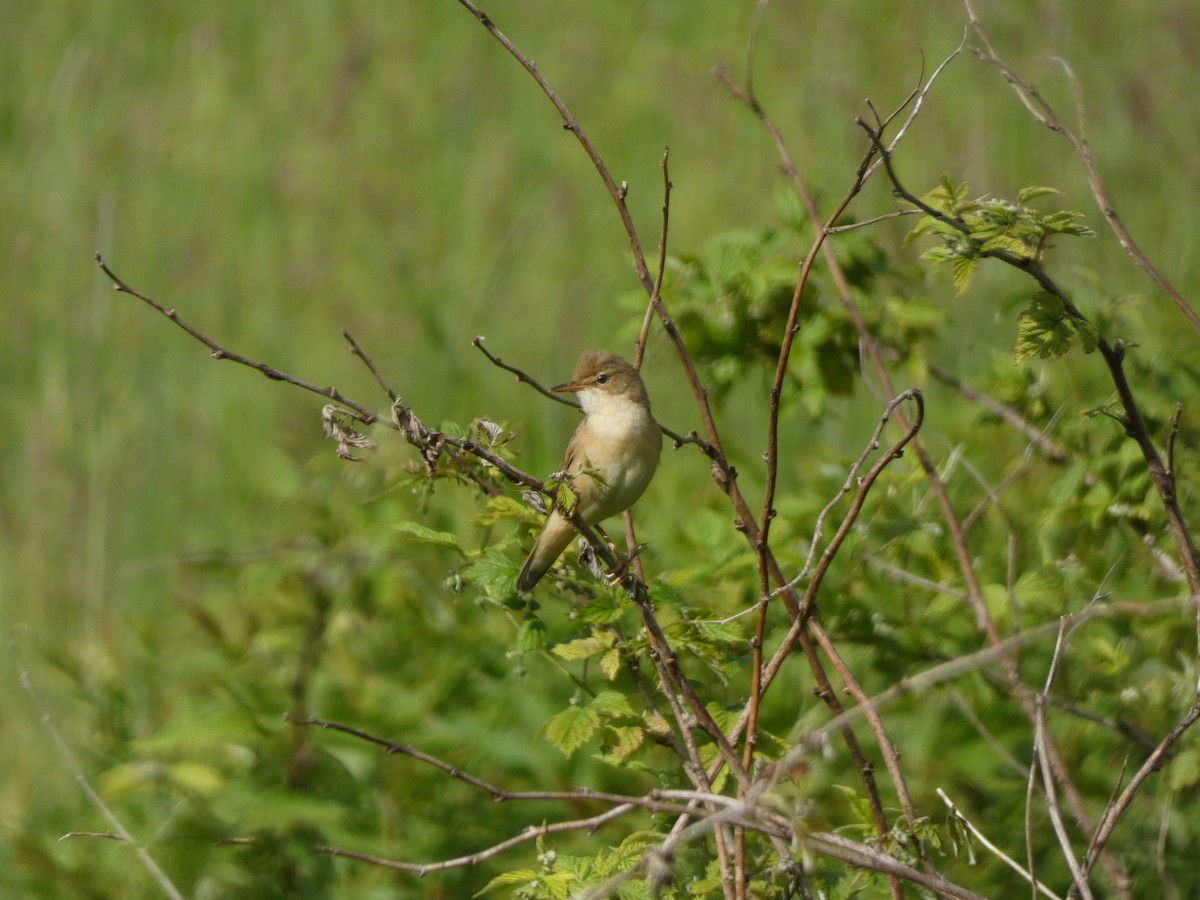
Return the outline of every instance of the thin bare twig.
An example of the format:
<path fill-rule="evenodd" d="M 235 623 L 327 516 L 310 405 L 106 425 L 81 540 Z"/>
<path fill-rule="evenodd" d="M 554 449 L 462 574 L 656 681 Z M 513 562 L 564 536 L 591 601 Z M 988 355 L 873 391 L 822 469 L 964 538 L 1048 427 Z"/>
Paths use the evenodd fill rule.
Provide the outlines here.
<path fill-rule="evenodd" d="M 539 393 L 558 403 L 579 409 L 579 403 L 547 389 L 536 379 L 520 368 L 506 362 L 501 358 L 491 353 L 484 345 L 485 337 L 477 336 L 471 343 L 484 354 L 492 364 L 515 375 L 518 381 L 529 385 Z M 676 449 L 686 445 L 695 445 L 708 456 L 712 449 L 693 431 L 687 435 L 683 435 L 659 423 L 660 431 L 671 440 Z"/>
<path fill-rule="evenodd" d="M 333 400 L 353 411 L 361 423 L 368 424 L 387 420 L 377 413 L 343 395 L 334 386 L 322 387 L 279 370 L 265 363 L 254 360 L 226 349 L 179 317 L 175 309 L 167 307 L 145 294 L 133 288 L 115 274 L 105 261 L 100 253 L 95 253 L 95 259 L 102 271 L 113 283 L 115 289 L 141 300 L 169 319 L 193 338 L 208 347 L 214 359 L 225 359 L 256 370 L 273 380 L 284 382 Z"/>
<path fill-rule="evenodd" d="M 499 357 L 494 355 L 484 346 L 485 336 L 479 335 L 472 340 L 472 345 L 482 352 L 492 364 L 515 375 L 518 382 L 527 384 L 540 394 L 553 401 L 580 410 L 580 402 L 560 393 L 555 393 L 544 386 L 536 379 L 518 367 L 509 364 Z"/>
<path fill-rule="evenodd" d="M 356 727 L 311 716 L 296 716 L 288 715 L 284 718 L 296 726 L 310 726 L 345 734 L 379 747 L 389 755 L 406 756 L 439 770 L 454 779 L 459 780 L 486 793 L 496 801 L 533 801 L 560 800 L 574 803 L 593 801 L 615 805 L 628 805 L 637 806 L 653 812 L 682 814 L 688 811 L 687 805 L 673 801 L 694 799 L 702 793 L 673 790 L 653 791 L 642 797 L 588 789 L 549 791 L 518 791 L 506 789 L 466 772 L 454 765 L 409 745 L 394 742 Z"/>
<path fill-rule="evenodd" d="M 1070 79 L 1080 123 L 1079 134 L 1072 131 L 1035 86 L 1021 76 L 999 56 L 973 7 L 971 0 L 964 0 L 970 27 L 982 42 L 982 48 L 974 50 L 977 56 L 997 68 L 1036 121 L 1068 142 L 1083 165 L 1093 197 L 1121 246 L 1133 262 L 1166 294 L 1195 329 L 1200 330 L 1200 318 L 1169 280 L 1151 262 L 1138 245 L 1120 218 L 1100 176 L 1082 126 L 1083 106 L 1077 81 L 1067 67 L 1067 74 Z"/>
<path fill-rule="evenodd" d="M 1127 434 L 1139 447 L 1180 551 L 1189 587 L 1193 594 L 1200 595 L 1200 556 L 1189 526 L 1181 511 L 1172 481 L 1160 454 L 1152 439 L 1124 369 L 1125 344 L 1119 342 L 1114 346 L 1102 335 L 1098 334 L 1096 347 L 1104 361 L 1117 392 L 1123 415 L 1120 420 Z M 1052 279 L 1037 260 L 1005 250 L 982 251 L 981 256 L 994 258 L 1026 273 L 1038 283 L 1041 288 L 1062 302 L 1065 314 L 1072 319 L 1086 324 L 1088 320 L 1062 288 Z M 858 122 L 881 154 L 887 174 L 896 195 L 905 202 L 965 234 L 970 234 L 970 226 L 959 217 L 948 215 L 932 207 L 908 190 L 898 178 L 891 155 L 883 146 L 881 136 L 860 118 Z M 1197 617 L 1198 644 L 1200 642 L 1200 611 Z"/>
<path fill-rule="evenodd" d="M 951 690 L 950 697 L 955 705 L 976 731 L 991 748 L 998 758 L 1017 774 L 1023 776 L 1027 775 L 1027 767 L 1020 762 L 995 736 L 987 726 L 979 718 L 966 700 L 958 690 Z"/>
<path fill-rule="evenodd" d="M 935 593 L 944 594 L 954 597 L 960 600 L 965 600 L 967 596 L 965 592 L 948 585 L 933 581 L 903 569 L 871 554 L 859 554 L 857 558 L 863 562 L 881 569 L 890 576 L 898 580 L 907 582 L 916 586 L 925 588 Z"/>
<path fill-rule="evenodd" d="M 1067 628 L 1065 621 L 1060 620 L 1057 638 L 1050 667 L 1042 693 L 1035 698 L 1037 712 L 1034 723 L 1034 759 L 1030 767 L 1041 771 L 1043 792 L 1050 821 L 1073 877 L 1073 890 L 1086 900 L 1090 900 L 1093 896 L 1085 874 L 1077 860 L 1059 807 L 1054 780 L 1054 769 L 1050 762 L 1047 750 L 1045 711 L 1046 699 L 1056 677 L 1066 643 Z"/>
<path fill-rule="evenodd" d="M 19 681 L 36 708 L 56 750 L 77 784 L 89 801 L 110 827 L 110 832 L 100 834 L 94 833 L 73 832 L 62 836 L 66 838 L 86 835 L 112 838 L 125 843 L 132 847 L 137 858 L 163 893 L 174 900 L 183 900 L 183 895 L 166 872 L 159 866 L 144 844 L 136 840 L 113 811 L 104 801 L 93 787 L 74 753 L 61 733 L 35 686 L 32 676 L 22 661 L 15 644 L 10 644 L 16 659 Z"/>
<path fill-rule="evenodd" d="M 882 434 L 899 404 L 908 399 L 919 399 L 920 391 L 910 391 L 894 399 L 887 404 L 871 438 L 860 455 L 848 469 L 846 478 L 838 492 L 819 513 L 816 521 L 808 555 L 800 572 L 786 586 L 776 589 L 772 596 L 777 595 L 786 589 L 794 588 L 807 577 L 812 567 L 823 534 L 825 522 L 831 512 L 857 485 L 862 486 L 858 479 L 858 474 L 870 456 L 878 451 Z M 918 400 L 920 407 L 923 411 L 923 400 Z"/>
<path fill-rule="evenodd" d="M 1167 444 L 1167 473 L 1172 485 L 1176 486 L 1175 449 L 1183 407 L 1182 402 L 1177 402 L 1171 421 Z"/>
<path fill-rule="evenodd" d="M 898 209 L 866 219 L 826 228 L 827 233 L 832 236 L 874 226 L 883 222 L 898 218 L 920 214 L 914 210 Z"/>
<path fill-rule="evenodd" d="M 781 343 L 775 378 L 769 397 L 766 483 L 758 527 L 753 533 L 752 545 L 757 553 L 763 595 L 767 593 L 768 573 L 786 588 L 781 596 L 794 618 L 802 623 L 809 613 L 802 604 L 798 609 L 792 594 L 794 587 L 780 579 L 769 546 L 770 524 L 775 515 L 774 502 L 778 469 L 778 422 L 783 382 L 796 330 L 801 299 L 818 253 L 823 254 L 834 282 L 864 342 L 877 358 L 877 365 L 882 368 L 877 349 L 870 338 L 844 275 L 826 238 L 835 224 L 875 170 L 870 164 L 877 151 L 869 147 L 858 167 L 851 185 L 831 215 L 822 221 L 811 195 L 789 153 L 781 133 L 752 92 L 752 88 L 738 86 L 719 67 L 715 73 L 735 97 L 746 105 L 761 121 L 773 140 L 785 171 L 792 181 L 813 224 L 824 221 L 801 266 Z M 900 770 L 892 742 L 887 739 L 880 721 L 873 719 L 871 724 L 891 775 L 899 775 Z M 918 101 L 904 127 L 912 121 L 929 85 L 919 86 L 885 121 L 890 122 L 911 102 Z M 902 781 L 896 784 L 905 813 L 912 820 L 913 810 Z M 873 792 L 873 780 L 865 770 L 861 770 L 873 805 L 878 799 Z M 811 665 L 816 658 L 805 639 L 800 642 Z M 899 884 L 892 878 L 889 888 L 896 899 L 901 895 Z M 793 626 L 791 641 L 784 643 L 789 647 L 799 638 Z M 874 810 L 877 824 L 883 819 L 881 810 Z M 848 732 L 843 732 L 851 746 L 854 740 Z M 948 60 L 935 73 L 934 78 L 946 67 Z M 821 695 L 829 703 L 829 694 Z M 921 452 L 919 442 L 913 445 Z M 830 653 L 832 645 L 823 648 Z"/>
<path fill-rule="evenodd" d="M 435 872 L 478 865 L 503 853 L 508 850 L 548 835 L 574 831 L 584 831 L 593 832 L 601 826 L 638 809 L 633 804 L 625 804 L 590 817 L 527 827 L 520 833 L 478 852 L 454 858 L 428 863 L 419 863 L 389 859 L 372 854 L 325 845 L 314 848 L 320 852 L 342 858 L 365 862 L 384 868 L 407 872 L 422 877 Z"/>
<path fill-rule="evenodd" d="M 459 0 L 460 4 L 467 9 L 531 76 L 562 118 L 563 128 L 574 134 L 600 176 L 617 209 L 629 238 L 638 276 L 648 294 L 653 292 L 654 280 L 650 274 L 637 232 L 626 202 L 628 186 L 625 182 L 617 183 L 597 149 L 586 134 L 582 126 L 543 75 L 537 65 L 516 46 L 495 24 L 490 17 L 469 0 Z"/>
<path fill-rule="evenodd" d="M 1148 751 L 1153 751 L 1158 745 L 1157 741 L 1137 729 L 1127 722 L 1087 710 L 1067 701 L 1060 697 L 1050 696 L 1047 700 L 1051 705 L 1069 715 L 1101 726 L 1121 736 Z"/>
<path fill-rule="evenodd" d="M 967 384 L 951 372 L 937 365 L 930 365 L 929 370 L 934 377 L 957 390 L 965 398 L 983 406 L 1021 432 L 1051 461 L 1059 465 L 1064 465 L 1070 461 L 1070 456 L 1067 450 L 1027 420 L 1016 410 Z"/>
<path fill-rule="evenodd" d="M 936 872 L 924 872 L 900 862 L 877 848 L 851 841 L 841 836 L 827 833 L 812 833 L 805 835 L 804 844 L 828 857 L 838 859 L 852 866 L 873 869 L 885 874 L 894 876 L 927 888 L 938 896 L 957 898 L 961 900 L 986 900 L 981 895 L 955 884 Z"/>
<path fill-rule="evenodd" d="M 385 382 L 370 356 L 365 352 L 347 329 L 343 329 L 342 333 L 345 340 L 350 344 L 351 352 L 362 361 L 381 388 L 393 403 L 399 398 L 396 392 Z"/>
<path fill-rule="evenodd" d="M 681 335 L 660 297 L 655 305 L 660 321 L 675 347 L 684 369 L 703 422 L 707 440 L 701 447 L 712 462 L 712 474 L 719 487 L 729 496 L 736 510 L 738 527 L 755 549 L 767 545 L 759 539 L 758 526 L 737 483 L 737 472 L 726 459 L 710 405 L 708 392 L 701 383 Z M 626 185 L 617 186 L 595 148 L 565 105 L 541 75 L 534 63 L 503 35 L 487 16 L 467 0 L 459 0 L 532 76 L 563 118 L 565 127 L 574 133 L 596 168 L 617 206 L 634 252 L 635 267 L 648 294 L 653 294 L 654 290 L 637 234 L 625 204 Z M 775 582 L 783 585 L 787 581 L 769 548 L 764 555 L 767 568 Z M 694 698 L 688 697 L 688 703 L 706 729 L 711 732 L 711 718 L 703 706 L 696 707 Z M 784 603 L 794 617 L 800 614 L 798 598 L 790 591 L 783 594 Z M 820 666 L 804 639 L 800 642 L 812 664 Z M 717 737 L 716 741 L 722 759 L 729 762 L 724 741 Z M 737 769 L 730 766 L 736 777 Z"/>
<path fill-rule="evenodd" d="M 973 509 L 961 520 L 964 533 L 969 533 L 976 523 L 990 507 L 994 507 L 999 510 L 1005 521 L 1010 524 L 1009 536 L 1011 541 L 1014 533 L 1011 528 L 1011 519 L 1000 501 L 1000 495 L 1024 476 L 1031 463 L 1034 444 L 1027 445 L 1020 462 L 999 484 L 993 487 L 988 483 L 983 474 L 964 453 L 960 458 L 961 464 L 983 490 L 985 495 Z"/>
<path fill-rule="evenodd" d="M 965 817 L 942 788 L 938 788 L 936 792 L 950 810 L 952 815 L 966 827 L 984 847 L 1000 860 L 1019 874 L 1034 887 L 1036 891 L 1053 900 L 1061 900 L 1061 898 L 1043 884 L 1037 881 L 1032 874 L 988 839 L 984 833 Z"/>
<path fill-rule="evenodd" d="M 1082 862 L 1082 871 L 1086 874 L 1092 869 L 1114 831 L 1118 820 L 1131 803 L 1137 792 L 1148 777 L 1160 769 L 1174 744 L 1200 719 L 1200 699 L 1197 700 L 1182 718 L 1161 741 L 1134 775 L 1119 796 L 1107 806 L 1102 815 L 1095 834 Z"/>
<path fill-rule="evenodd" d="M 975 610 L 981 628 L 987 629 L 989 621 L 978 580 L 974 572 L 972 559 L 956 516 L 932 459 L 919 440 L 914 440 L 912 446 L 934 490 L 949 528 L 960 566 L 968 585 L 968 597 Z M 895 394 L 877 343 L 868 330 L 840 266 L 828 243 L 823 243 L 822 251 L 839 294 L 850 315 L 881 385 L 888 396 Z M 811 221 L 820 221 L 813 199 L 791 159 L 781 133 L 756 99 L 718 73 L 738 99 L 747 104 L 763 123 L 774 142 L 783 164 L 805 206 Z M 919 111 L 934 82 L 960 51 L 961 46 L 942 63 L 927 82 L 920 83 L 903 105 L 887 119 L 888 123 L 908 102 L 914 106 L 892 143 L 893 149 Z M 871 154 L 868 150 L 857 175 L 857 183 L 862 183 L 886 158 L 871 163 Z M 994 643 L 999 641 L 999 635 L 992 627 L 988 636 Z M 880 131 L 886 123 L 877 118 Z M 883 144 L 875 142 L 876 154 Z M 906 424 L 900 415 L 898 419 L 902 427 Z M 837 220 L 830 219 L 827 226 Z"/>
<path fill-rule="evenodd" d="M 179 317 L 177 312 L 131 286 L 117 276 L 98 253 L 96 259 L 102 270 L 113 282 L 116 290 L 135 297 L 167 317 L 197 341 L 208 347 L 213 358 L 228 360 L 261 372 L 271 379 L 287 383 L 334 400 L 345 408 L 345 414 L 365 424 L 384 424 L 400 432 L 422 455 L 431 473 L 436 471 L 438 460 L 447 452 L 480 486 L 495 492 L 493 488 L 467 464 L 466 457 L 472 456 L 486 462 L 514 484 L 533 489 L 553 498 L 554 493 L 539 479 L 519 469 L 502 457 L 472 440 L 448 435 L 429 428 L 415 413 L 398 398 L 393 401 L 390 417 L 383 417 L 331 387 L 322 388 L 263 362 L 232 352 Z M 573 524 L 610 571 L 619 571 L 617 558 L 609 547 L 582 518 L 575 509 L 567 513 Z M 627 583 L 635 578 L 632 573 L 627 573 Z"/>
<path fill-rule="evenodd" d="M 970 672 L 977 671 L 997 662 L 1001 663 L 1016 650 L 1056 635 L 1063 626 L 1078 628 L 1094 620 L 1117 616 L 1141 617 L 1168 610 L 1193 605 L 1174 600 L 1149 603 L 1124 601 L 1090 605 L 1078 612 L 1062 616 L 1058 621 L 1047 622 L 1009 637 L 997 646 L 991 646 L 935 665 L 914 675 L 904 677 L 884 690 L 871 696 L 870 703 L 877 711 L 907 696 L 920 696 L 935 686 Z M 866 718 L 866 710 L 854 706 L 818 727 L 810 729 L 776 764 L 776 778 L 800 764 L 807 755 L 818 751 L 831 736 L 842 728 Z M 1160 766 L 1166 754 L 1164 750 L 1157 762 Z M 736 737 L 739 731 L 736 726 L 730 733 Z"/>
<path fill-rule="evenodd" d="M 655 316 L 660 300 L 667 259 L 667 244 L 670 216 L 670 198 L 673 185 L 670 179 L 669 168 L 669 147 L 664 149 L 661 161 L 663 180 L 662 226 L 659 245 L 658 267 L 637 341 L 634 364 L 635 368 L 640 369 L 643 361 L 650 328 Z"/>

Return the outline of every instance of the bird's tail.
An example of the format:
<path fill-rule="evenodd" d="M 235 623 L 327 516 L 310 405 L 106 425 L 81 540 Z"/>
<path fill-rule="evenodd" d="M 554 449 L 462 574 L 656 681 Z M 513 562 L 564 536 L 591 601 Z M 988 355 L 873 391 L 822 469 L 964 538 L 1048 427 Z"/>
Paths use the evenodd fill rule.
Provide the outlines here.
<path fill-rule="evenodd" d="M 517 580 L 517 589 L 522 592 L 530 592 L 550 568 L 576 535 L 576 531 L 569 521 L 555 511 L 550 515 L 529 556 L 524 563 Z"/>

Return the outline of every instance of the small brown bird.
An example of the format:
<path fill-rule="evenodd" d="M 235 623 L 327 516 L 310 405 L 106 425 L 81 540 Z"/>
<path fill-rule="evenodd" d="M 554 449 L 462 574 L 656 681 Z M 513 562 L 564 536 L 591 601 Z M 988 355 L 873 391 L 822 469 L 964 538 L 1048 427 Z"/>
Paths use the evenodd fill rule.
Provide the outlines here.
<path fill-rule="evenodd" d="M 573 489 L 578 499 L 577 511 L 590 526 L 628 510 L 641 496 L 657 468 L 661 450 L 662 432 L 652 415 L 649 397 L 638 371 L 623 358 L 602 350 L 588 350 L 581 355 L 571 381 L 551 389 L 556 392 L 577 392 L 585 417 L 570 440 L 560 469 L 574 476 Z M 569 519 L 556 510 L 552 511 L 517 579 L 518 590 L 528 592 L 535 586 L 577 534 Z M 592 469 L 601 475 L 603 483 L 584 472 Z"/>

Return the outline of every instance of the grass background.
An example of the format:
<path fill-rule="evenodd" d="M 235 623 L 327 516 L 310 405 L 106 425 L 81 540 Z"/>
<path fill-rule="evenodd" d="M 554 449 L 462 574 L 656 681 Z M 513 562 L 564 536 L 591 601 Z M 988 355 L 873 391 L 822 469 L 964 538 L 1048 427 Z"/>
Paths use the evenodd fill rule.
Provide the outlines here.
<path fill-rule="evenodd" d="M 110 288 L 90 258 L 99 249 L 119 274 L 234 350 L 383 407 L 376 389 L 338 336 L 344 326 L 360 338 L 395 388 L 429 421 L 495 417 L 516 430 L 524 463 L 535 472 L 552 468 L 571 422 L 488 365 L 469 343 L 483 333 L 493 351 L 547 379 L 562 378 L 585 346 L 627 349 L 629 314 L 615 299 L 636 287 L 624 233 L 588 161 L 525 73 L 455 2 L 138 5 L 67 0 L 54 4 L 5 3 L 0 51 L 0 274 L 4 438 L 0 442 L 0 626 L 5 647 L 0 696 L 6 748 L 0 794 L 0 883 L 54 897 L 86 888 L 26 881 L 30 848 L 83 865 L 104 847 L 53 844 L 61 832 L 100 829 L 16 677 L 20 658 L 89 773 L 108 765 L 121 748 L 170 722 L 172 691 L 208 671 L 190 664 L 197 626 L 181 609 L 229 585 L 204 564 L 255 558 L 307 539 L 314 502 L 351 507 L 383 486 L 335 461 L 319 434 L 320 400 L 219 363 L 167 321 Z M 671 146 L 672 248 L 684 251 L 717 231 L 769 225 L 782 179 L 766 135 L 709 72 L 715 63 L 740 76 L 754 5 L 702 0 L 685 4 L 491 2 L 484 9 L 544 71 L 629 190 L 631 208 L 648 249 L 658 241 L 662 148 Z M 1200 9 L 1190 2 L 1062 2 L 978 3 L 999 49 L 1066 113 L 1072 102 L 1059 57 L 1077 77 L 1098 165 L 1131 232 L 1188 297 L 1200 279 L 1196 247 L 1200 168 L 1194 88 L 1200 56 Z M 821 204 L 839 196 L 864 148 L 853 122 L 867 99 L 888 110 L 963 39 L 964 11 L 956 2 L 776 3 L 766 8 L 755 81 Z M 1010 196 L 1027 183 L 1052 184 L 1101 229 L 1080 170 L 1065 143 L 1032 122 L 995 71 L 963 53 L 934 90 L 898 161 L 909 186 L 924 189 L 947 169 L 978 191 Z M 1106 234 L 1065 248 L 1059 267 L 1094 271 L 1099 293 L 1137 303 L 1147 357 L 1168 351 L 1181 322 Z M 646 371 L 661 419 L 683 431 L 696 424 L 683 380 L 667 344 L 655 335 Z M 694 490 L 704 466 L 669 455 L 643 526 L 670 535 L 679 491 Z M 753 486 L 762 415 L 733 403 L 721 411 L 732 454 Z M 985 369 L 1003 350 L 950 332 L 942 359 Z M 964 302 L 953 313 L 963 335 L 1014 326 L 994 306 Z M 474 510 L 443 496 L 430 513 L 435 524 L 461 528 Z M 854 207 L 862 218 L 893 208 L 883 184 L 875 184 Z M 97 746 L 97 721 L 119 695 L 124 725 Z M 870 402 L 830 426 L 826 441 L 875 415 Z M 1011 283 L 995 275 L 980 290 L 1005 292 Z M 404 448 L 383 448 L 382 460 L 404 459 Z M 903 226 L 882 232 L 898 248 Z M 555 750 L 534 757 L 556 766 Z"/>

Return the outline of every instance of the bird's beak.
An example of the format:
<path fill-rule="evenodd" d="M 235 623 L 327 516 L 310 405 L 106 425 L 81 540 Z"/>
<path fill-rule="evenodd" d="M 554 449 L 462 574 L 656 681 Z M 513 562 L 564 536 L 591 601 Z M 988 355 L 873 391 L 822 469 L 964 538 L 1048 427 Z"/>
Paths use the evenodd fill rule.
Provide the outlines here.
<path fill-rule="evenodd" d="M 584 386 L 574 382 L 569 382 L 552 387 L 550 390 L 556 393 L 579 392 Z"/>

